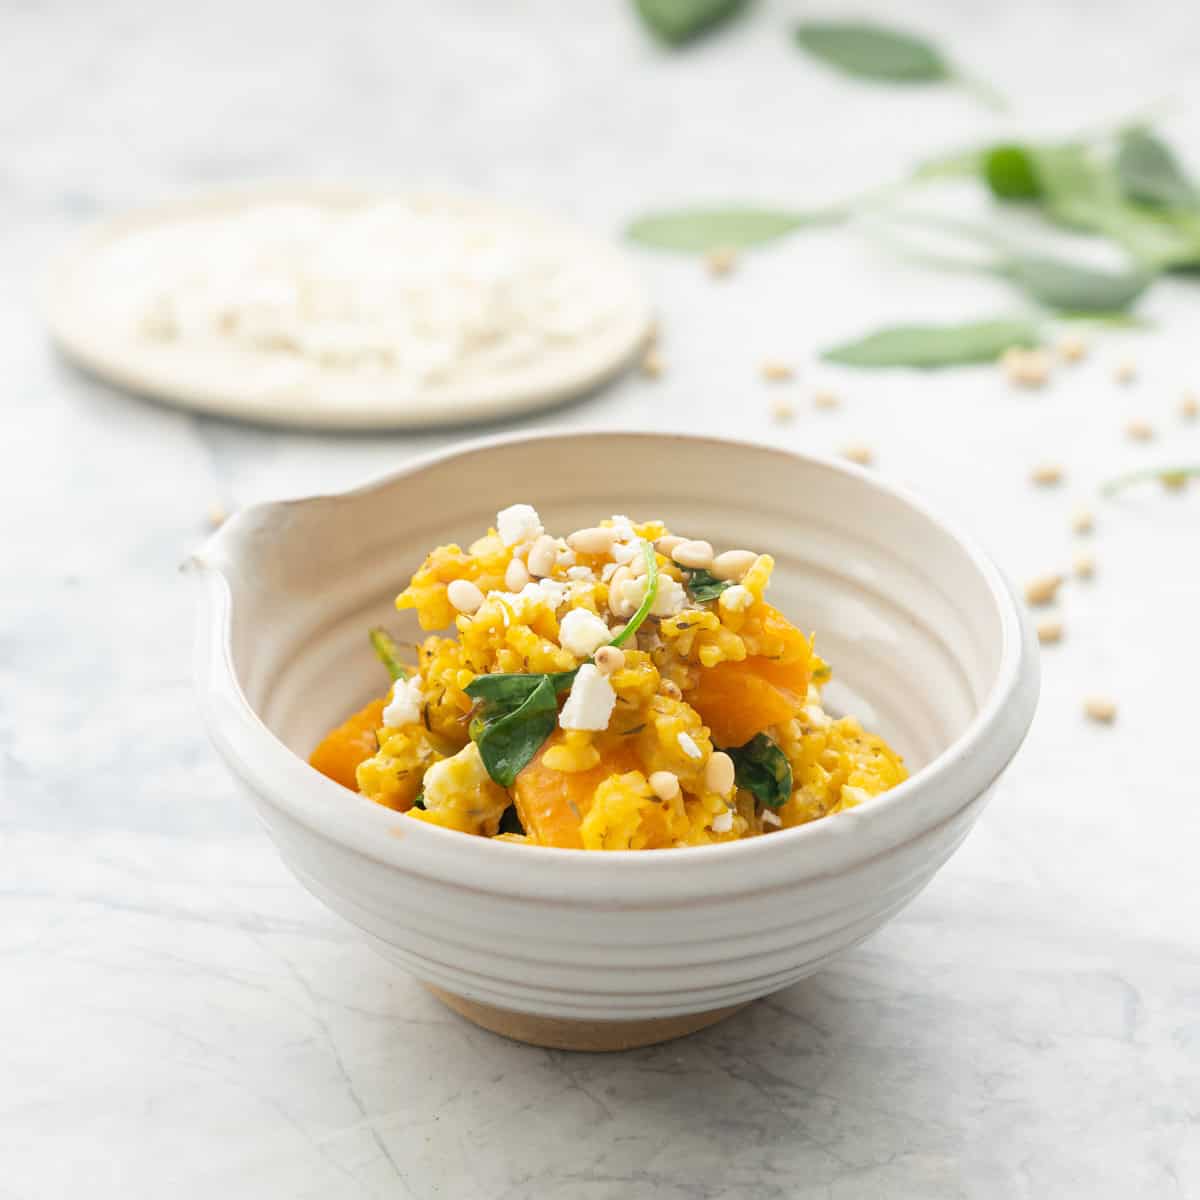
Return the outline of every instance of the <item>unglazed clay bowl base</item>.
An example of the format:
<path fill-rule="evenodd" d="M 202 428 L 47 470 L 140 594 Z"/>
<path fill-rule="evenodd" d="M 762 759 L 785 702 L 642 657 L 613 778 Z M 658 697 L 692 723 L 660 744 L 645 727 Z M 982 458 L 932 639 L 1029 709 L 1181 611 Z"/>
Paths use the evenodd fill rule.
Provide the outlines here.
<path fill-rule="evenodd" d="M 739 1011 L 747 1005 L 741 1004 L 673 1017 L 620 1021 L 586 1021 L 540 1016 L 498 1008 L 425 984 L 429 991 L 446 1006 L 473 1023 L 489 1031 L 522 1043 L 556 1049 L 583 1052 L 614 1052 L 667 1042 L 702 1030 Z"/>
<path fill-rule="evenodd" d="M 785 988 L 873 933 L 920 891 L 968 834 L 1030 726 L 1038 691 L 1038 650 L 1028 615 L 987 555 L 913 496 L 854 466 L 768 447 L 704 437 L 603 432 L 514 437 L 478 443 L 423 459 L 355 492 L 250 508 L 220 529 L 194 560 L 204 588 L 197 665 L 202 712 L 217 747 L 255 805 L 285 862 L 303 884 L 387 955 L 477 1023 L 522 1040 L 570 1047 L 642 1044 L 686 1033 L 760 996 Z M 844 813 L 746 841 L 650 852 L 588 852 L 514 844 L 463 835 L 376 805 L 315 772 L 304 760 L 323 735 L 387 686 L 365 636 L 369 626 L 385 620 L 403 642 L 422 636 L 410 613 L 397 613 L 393 598 L 434 545 L 474 540 L 494 522 L 497 509 L 516 502 L 535 504 L 549 529 L 568 532 L 616 512 L 653 519 L 723 547 L 746 546 L 775 557 L 771 601 L 815 638 L 835 673 L 824 699 L 883 735 L 904 754 L 912 773 L 907 782 Z"/>

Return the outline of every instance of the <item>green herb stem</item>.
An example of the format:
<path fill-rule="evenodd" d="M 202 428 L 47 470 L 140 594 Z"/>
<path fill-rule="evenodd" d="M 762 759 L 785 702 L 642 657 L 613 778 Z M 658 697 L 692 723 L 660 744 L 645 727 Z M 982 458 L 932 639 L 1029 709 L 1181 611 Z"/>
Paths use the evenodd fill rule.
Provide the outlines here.
<path fill-rule="evenodd" d="M 646 576 L 647 582 L 643 600 L 631 619 L 617 636 L 613 638 L 610 644 L 615 647 L 621 647 L 634 635 L 649 615 L 657 597 L 659 581 L 659 572 L 655 549 L 649 541 L 643 540 L 642 545 L 644 559 L 646 566 Z"/>
<path fill-rule="evenodd" d="M 387 631 L 380 627 L 375 627 L 369 630 L 369 638 L 376 655 L 383 664 L 394 682 L 408 677 L 409 671 L 399 660 L 399 646 Z"/>
<path fill-rule="evenodd" d="M 1189 478 L 1200 478 L 1200 464 L 1190 464 L 1172 468 L 1149 468 L 1126 473 L 1104 483 L 1100 489 L 1103 496 L 1110 497 L 1129 487 L 1148 482 L 1158 482 L 1168 486 L 1175 484 L 1181 484 Z"/>

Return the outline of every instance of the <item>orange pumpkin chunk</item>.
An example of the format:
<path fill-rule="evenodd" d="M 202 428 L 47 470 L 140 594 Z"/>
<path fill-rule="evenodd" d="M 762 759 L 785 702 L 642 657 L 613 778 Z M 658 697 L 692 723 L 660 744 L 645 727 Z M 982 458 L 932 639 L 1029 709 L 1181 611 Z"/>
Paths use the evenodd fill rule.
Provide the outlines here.
<path fill-rule="evenodd" d="M 547 767 L 542 762 L 547 751 L 563 742 L 563 731 L 557 729 L 515 779 L 513 791 L 517 813 L 528 836 L 540 845 L 582 849 L 580 826 L 590 808 L 597 787 L 612 775 L 638 769 L 638 759 L 634 748 L 623 742 L 597 747 L 601 755 L 599 763 L 587 770 L 567 773 Z"/>
<path fill-rule="evenodd" d="M 723 747 L 741 746 L 769 727 L 789 721 L 797 714 L 803 705 L 808 683 L 807 661 L 784 664 L 772 659 L 750 657 L 740 662 L 724 662 L 715 667 L 701 670 L 697 687 L 686 696 L 709 728 L 714 744 Z"/>
<path fill-rule="evenodd" d="M 324 775 L 350 790 L 358 791 L 356 772 L 359 764 L 377 753 L 379 748 L 375 731 L 383 725 L 382 713 L 387 701 L 385 697 L 370 703 L 328 734 L 315 749 L 309 759 L 310 764 Z"/>

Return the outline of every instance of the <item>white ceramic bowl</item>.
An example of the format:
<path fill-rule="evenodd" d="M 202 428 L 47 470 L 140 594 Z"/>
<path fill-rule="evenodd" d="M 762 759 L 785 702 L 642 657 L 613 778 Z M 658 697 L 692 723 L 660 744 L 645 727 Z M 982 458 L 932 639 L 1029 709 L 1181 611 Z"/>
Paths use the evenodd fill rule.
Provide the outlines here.
<path fill-rule="evenodd" d="M 353 493 L 255 507 L 233 518 L 195 557 L 205 591 L 197 663 L 203 717 L 218 748 L 254 801 L 284 860 L 307 888 L 361 930 L 375 946 L 479 1022 L 529 1041 L 602 1048 L 656 1040 L 698 1027 L 751 1000 L 787 986 L 870 934 L 914 897 L 965 837 L 1030 726 L 1038 693 L 1038 653 L 1028 616 L 991 560 L 911 496 L 850 465 L 702 436 L 596 433 L 516 437 L 479 443 L 426 458 Z M 392 599 L 431 547 L 480 535 L 502 505 L 534 503 L 551 529 L 568 531 L 615 512 L 656 518 L 722 546 L 747 545 L 776 557 L 772 601 L 806 629 L 835 669 L 827 700 L 858 715 L 902 750 L 914 774 L 906 783 L 852 811 L 751 841 L 675 851 L 596 853 L 505 844 L 422 824 L 353 795 L 311 769 L 304 759 L 325 731 L 387 686 L 364 635 L 381 618 L 409 638 L 419 633 L 411 614 L 396 614 Z"/>

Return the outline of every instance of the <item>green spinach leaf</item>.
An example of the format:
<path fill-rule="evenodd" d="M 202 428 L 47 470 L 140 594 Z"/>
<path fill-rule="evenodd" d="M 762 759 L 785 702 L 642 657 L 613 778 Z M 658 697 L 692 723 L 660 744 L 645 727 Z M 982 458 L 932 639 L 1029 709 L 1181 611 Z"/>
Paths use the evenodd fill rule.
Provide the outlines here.
<path fill-rule="evenodd" d="M 633 221 L 627 229 L 627 236 L 640 243 L 660 249 L 701 253 L 720 248 L 744 249 L 780 238 L 807 226 L 835 224 L 845 218 L 845 209 L 837 208 L 807 212 L 792 212 L 755 208 L 703 208 L 671 211 L 646 215 Z"/>
<path fill-rule="evenodd" d="M 394 682 L 408 677 L 409 671 L 399 660 L 399 646 L 387 631 L 380 627 L 374 627 L 369 632 L 369 638 L 376 655 L 386 668 L 390 677 Z"/>
<path fill-rule="evenodd" d="M 520 771 L 528 764 L 553 731 L 557 720 L 557 694 L 549 675 L 526 676 L 535 683 L 522 702 L 513 707 L 511 700 L 486 703 L 481 717 L 472 722 L 471 735 L 478 747 L 481 759 L 490 777 L 503 787 L 511 787 Z"/>
<path fill-rule="evenodd" d="M 1035 347 L 1041 340 L 1035 323 L 1020 319 L 999 319 L 956 325 L 914 325 L 889 327 L 823 351 L 822 358 L 827 361 L 860 367 L 899 367 L 930 368 L 995 361 L 1010 347 Z"/>
<path fill-rule="evenodd" d="M 657 36 L 669 45 L 676 46 L 683 44 L 730 19 L 746 6 L 747 0 L 635 0 L 635 7 L 646 26 Z"/>
<path fill-rule="evenodd" d="M 765 734 L 760 733 L 743 746 L 726 750 L 734 762 L 736 785 L 753 793 L 757 800 L 771 808 L 781 807 L 791 796 L 793 781 L 790 763 L 777 744 Z"/>
<path fill-rule="evenodd" d="M 720 580 L 709 571 L 702 569 L 685 569 L 686 586 L 693 599 L 702 603 L 707 603 L 715 599 L 725 590 L 732 585 L 732 581 Z"/>
<path fill-rule="evenodd" d="M 1145 128 L 1135 127 L 1124 132 L 1120 140 L 1116 161 L 1116 172 L 1124 195 L 1131 200 L 1164 209 L 1195 209 L 1198 201 L 1197 190 L 1168 146 Z"/>

